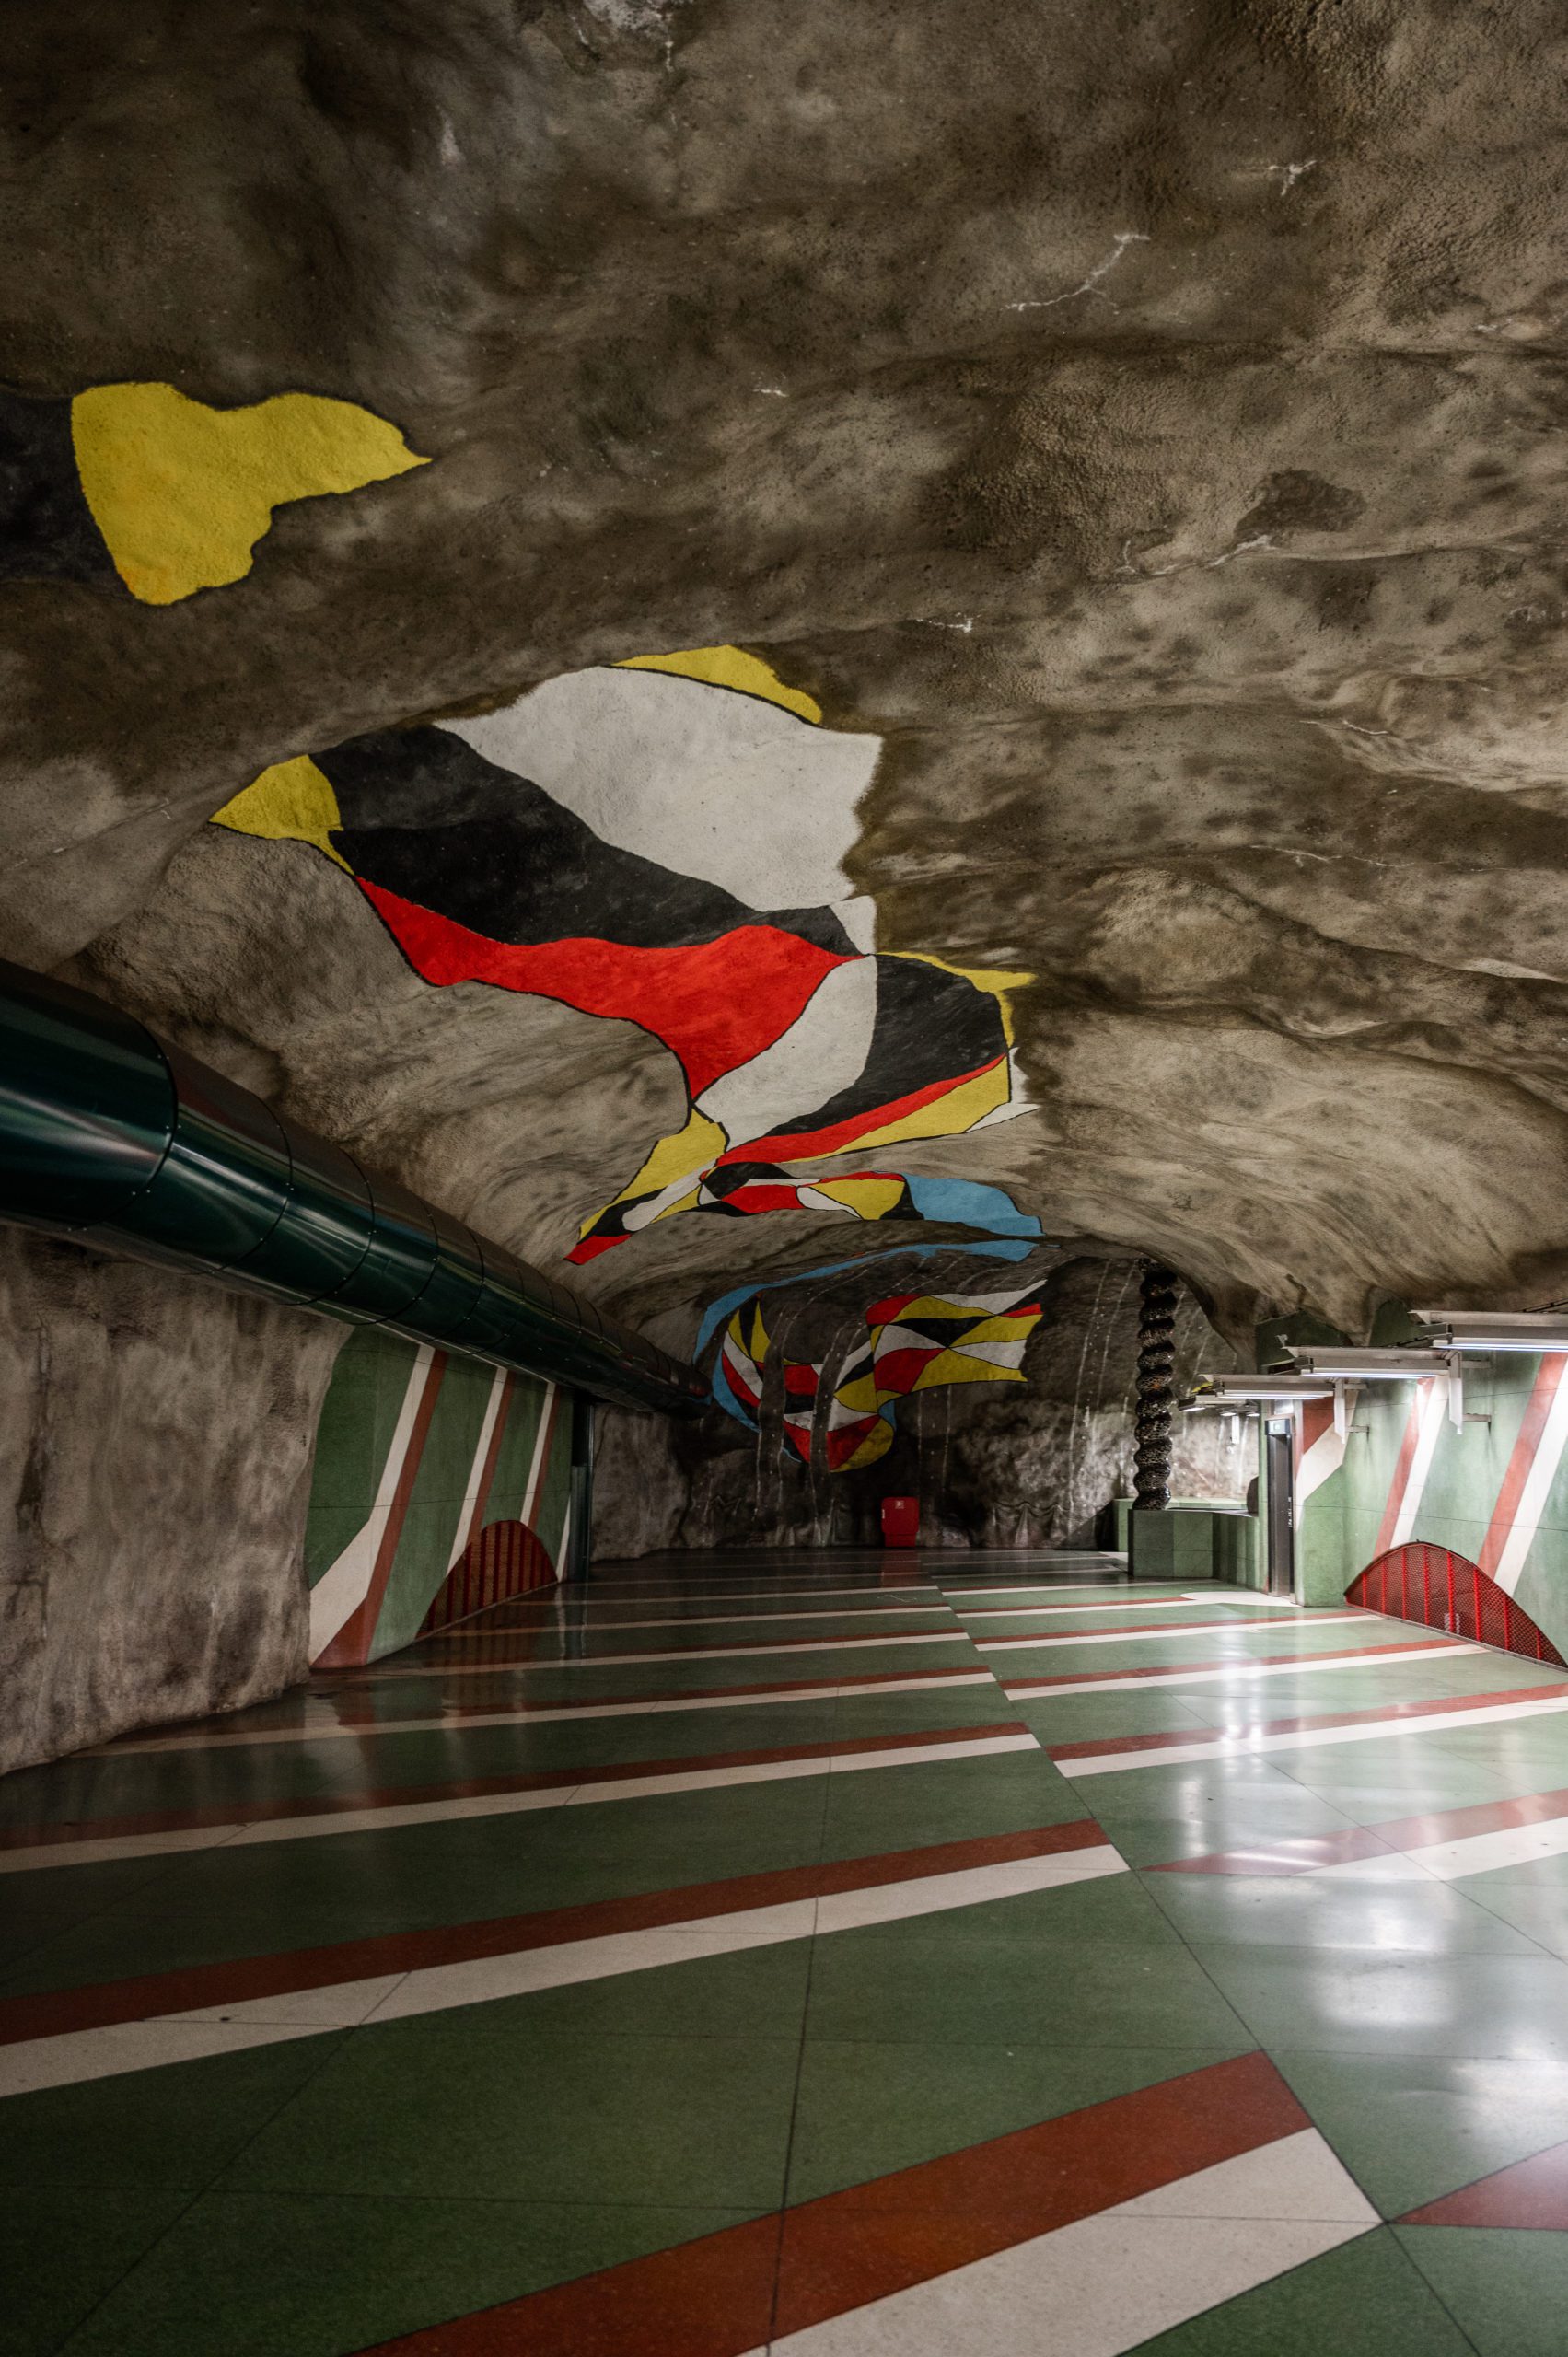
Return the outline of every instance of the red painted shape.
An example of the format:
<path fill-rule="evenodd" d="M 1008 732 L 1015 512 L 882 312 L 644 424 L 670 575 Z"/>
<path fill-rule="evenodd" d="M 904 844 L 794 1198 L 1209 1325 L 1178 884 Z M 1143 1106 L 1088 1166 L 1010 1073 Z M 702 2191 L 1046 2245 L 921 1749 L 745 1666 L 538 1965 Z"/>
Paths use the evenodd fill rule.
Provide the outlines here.
<path fill-rule="evenodd" d="M 1561 1668 L 1568 1665 L 1529 1616 L 1478 1565 L 1451 1550 L 1427 1542 L 1410 1542 L 1378 1555 L 1350 1585 L 1345 1599 L 1351 1606 L 1437 1629 L 1496 1649 L 1509 1651 Z"/>
<path fill-rule="evenodd" d="M 436 1350 L 426 1370 L 424 1387 L 366 1596 L 313 1664 L 318 1669 L 363 1665 L 369 1660 L 376 1628 L 448 1361 L 447 1353 Z"/>
<path fill-rule="evenodd" d="M 781 1162 L 814 1158 L 845 1150 L 874 1132 L 909 1117 L 1005 1062 L 1000 1057 L 960 1075 L 936 1082 L 878 1107 L 813 1132 L 786 1132 L 748 1141 L 720 1157 L 720 1163 L 764 1160 Z"/>
<path fill-rule="evenodd" d="M 777 2262 L 777 2299 L 770 2328 L 775 2340 L 828 2321 L 1309 2128 L 1309 2119 L 1266 2057 L 1251 2053 L 1004 2135 L 663 2252 L 380 2344 L 359 2357 L 739 2357 L 767 2341 L 766 2300 Z M 757 2327 L 759 2274 L 763 2277 L 763 2327 Z"/>
<path fill-rule="evenodd" d="M 0 2045 L 358 1980 L 521 1952 L 945 1874 L 1105 1845 L 1107 1837 L 1097 1821 L 1084 1820 L 809 1866 L 766 1871 L 704 1884 L 527 1914 L 379 1935 L 104 1982 L 0 1999 Z"/>
<path fill-rule="evenodd" d="M 1334 1409 L 1332 1399 L 1308 1399 L 1300 1403 L 1297 1464 L 1304 1458 L 1310 1447 L 1332 1427 Z"/>
<path fill-rule="evenodd" d="M 1494 1576 L 1518 1513 L 1523 1492 L 1539 1447 L 1545 1425 L 1561 1384 L 1568 1376 L 1568 1355 L 1552 1354 L 1542 1357 L 1481 1550 L 1479 1567 L 1487 1577 Z"/>
<path fill-rule="evenodd" d="M 487 1525 L 464 1550 L 431 1605 L 418 1634 L 428 1637 L 506 1601 L 559 1584 L 558 1569 L 541 1541 L 520 1520 L 509 1519 Z"/>
<path fill-rule="evenodd" d="M 887 1397 L 903 1397 L 912 1390 L 920 1376 L 940 1354 L 946 1345 L 933 1343 L 922 1346 L 905 1346 L 878 1351 L 876 1357 L 874 1377 L 878 1394 Z"/>
<path fill-rule="evenodd" d="M 1540 1700 L 1568 1700 L 1568 1686 L 1560 1682 L 1551 1686 L 1437 1698 L 1362 1710 L 1252 1722 L 1240 1728 L 1195 1727 L 1183 1731 L 1083 1741 L 1045 1747 L 1052 1760 L 1157 1750 L 1209 1741 L 1231 1740 L 1243 1741 L 1272 1735 L 1365 1724 L 1388 1724 L 1391 1729 L 1433 1715 Z"/>
<path fill-rule="evenodd" d="M 359 885 L 422 978 L 439 986 L 472 981 L 563 1002 L 589 1014 L 635 1022 L 670 1048 L 682 1065 L 693 1098 L 717 1078 L 751 1061 L 790 1028 L 827 974 L 854 957 L 823 949 L 767 923 L 739 927 L 711 943 L 668 948 L 643 948 L 586 936 L 528 946 L 500 943 L 357 877 Z M 770 1159 L 761 1141 L 743 1149 L 747 1159 Z"/>
<path fill-rule="evenodd" d="M 1568 2142 L 1562 2142 L 1493 2174 L 1407 2214 L 1400 2223 L 1411 2225 L 1568 2231 Z"/>
<path fill-rule="evenodd" d="M 1409 1412 L 1375 1548 L 1375 1555 L 1379 1555 L 1391 1547 L 1418 1444 L 1423 1388 L 1418 1383 Z"/>

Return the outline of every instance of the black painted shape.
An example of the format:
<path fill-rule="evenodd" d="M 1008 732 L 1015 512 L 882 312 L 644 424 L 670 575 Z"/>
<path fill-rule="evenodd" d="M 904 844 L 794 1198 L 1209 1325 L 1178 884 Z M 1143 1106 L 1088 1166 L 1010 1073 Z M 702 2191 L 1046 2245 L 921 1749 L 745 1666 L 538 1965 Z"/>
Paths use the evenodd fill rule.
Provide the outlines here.
<path fill-rule="evenodd" d="M 828 908 L 760 912 L 718 888 L 608 843 L 534 782 L 492 763 L 449 730 L 420 727 L 353 738 L 313 758 L 333 786 L 345 824 L 331 839 L 356 876 L 487 938 L 515 946 L 539 946 L 573 938 L 602 939 L 633 947 L 668 948 L 709 944 L 742 927 L 768 924 L 839 956 L 856 954 L 842 924 Z"/>
<path fill-rule="evenodd" d="M 808 1114 L 779 1125 L 769 1135 L 810 1134 L 876 1110 L 918 1090 L 969 1074 L 1003 1057 L 1008 1045 L 997 999 L 963 977 L 917 960 L 878 955 L 877 1011 L 867 1061 L 856 1081 Z"/>
<path fill-rule="evenodd" d="M 102 587 L 123 588 L 81 488 L 73 445 L 70 400 L 34 399 L 0 388 L 0 579 L 70 579 Z"/>

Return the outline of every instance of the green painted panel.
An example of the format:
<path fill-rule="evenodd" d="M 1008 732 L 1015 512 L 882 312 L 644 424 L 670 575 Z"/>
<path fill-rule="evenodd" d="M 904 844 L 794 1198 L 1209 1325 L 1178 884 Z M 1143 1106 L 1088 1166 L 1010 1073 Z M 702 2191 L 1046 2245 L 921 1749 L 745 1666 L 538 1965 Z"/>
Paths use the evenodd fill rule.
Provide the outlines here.
<path fill-rule="evenodd" d="M 313 1587 L 366 1521 L 373 1505 L 417 1353 L 415 1343 L 369 1329 L 353 1331 L 338 1356 L 318 1427 L 304 1553 L 307 1580 Z"/>
<path fill-rule="evenodd" d="M 420 1461 L 371 1648 L 372 1659 L 412 1642 L 452 1563 L 494 1376 L 493 1368 L 466 1359 L 449 1359 Z"/>

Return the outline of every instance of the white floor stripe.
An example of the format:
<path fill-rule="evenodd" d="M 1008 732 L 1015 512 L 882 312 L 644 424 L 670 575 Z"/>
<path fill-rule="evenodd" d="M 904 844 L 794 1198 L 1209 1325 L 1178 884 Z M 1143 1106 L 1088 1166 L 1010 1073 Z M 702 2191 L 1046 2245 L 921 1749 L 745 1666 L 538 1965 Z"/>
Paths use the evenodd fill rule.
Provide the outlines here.
<path fill-rule="evenodd" d="M 356 1684 L 381 1684 L 392 1679 L 419 1678 L 437 1679 L 517 1672 L 593 1670 L 610 1666 L 688 1663 L 870 1648 L 884 1649 L 919 1645 L 967 1643 L 963 1630 L 956 1627 L 934 1632 L 907 1632 L 833 1638 L 765 1640 L 754 1645 L 704 1646 L 673 1650 L 549 1656 L 538 1655 L 498 1663 L 433 1663 L 422 1667 L 380 1671 Z"/>
<path fill-rule="evenodd" d="M 1402 1854 L 1441 1880 L 1454 1880 L 1568 1853 L 1568 1817 L 1563 1817 L 1405 1850 Z"/>
<path fill-rule="evenodd" d="M 991 1670 L 935 1671 L 908 1678 L 826 1683 L 821 1686 L 765 1688 L 739 1695 L 693 1693 L 690 1696 L 578 1705 L 525 1705 L 504 1711 L 411 1717 L 366 1725 L 343 1725 L 334 1714 L 297 1728 L 233 1731 L 215 1736 L 180 1735 L 121 1741 L 86 1757 L 115 1757 L 199 1749 L 342 1740 L 363 1741 L 439 1730 L 448 1734 L 520 1724 L 574 1723 L 625 1716 L 830 1702 L 840 1699 L 946 1691 L 963 1687 L 995 1685 Z"/>
<path fill-rule="evenodd" d="M 1087 1613 L 1105 1608 L 1101 1602 L 1078 1605 L 1024 1605 L 1014 1608 L 987 1607 L 983 1618 L 1001 1619 L 1014 1617 L 1061 1617 L 1075 1613 Z M 1214 1606 L 1214 1597 L 1174 1596 L 1140 1597 L 1126 1606 L 1128 1611 L 1190 1609 Z M 1236 1614 L 1236 1625 L 1256 1625 L 1245 1612 Z"/>
<path fill-rule="evenodd" d="M 892 1768 L 1038 1749 L 1037 1737 L 1026 1733 L 890 1747 L 865 1753 L 816 1755 L 807 1759 L 671 1771 L 610 1781 L 585 1776 L 579 1784 L 450 1799 L 373 1806 L 296 1818 L 284 1817 L 0 1851 L 0 1874 L 219 1848 L 244 1848 L 283 1841 L 456 1822 L 537 1811 L 847 1772 L 858 1769 Z"/>
<path fill-rule="evenodd" d="M 996 2357 L 996 2351 L 1052 2351 L 1076 2357 L 1119 2357 L 1197 2316 L 1378 2226 L 1379 2219 L 1317 2131 L 1304 2131 L 772 2341 L 771 2357 Z"/>
<path fill-rule="evenodd" d="M 1253 1662 L 1242 1655 L 1223 1666 L 1096 1679 L 1093 1684 L 1044 1680 L 1001 1680 L 1010 1699 L 1040 1699 L 1056 1696 L 1080 1696 L 1284 1676 L 1296 1676 L 1320 1671 L 1353 1670 L 1362 1666 L 1378 1667 L 1435 1656 L 1481 1652 L 1482 1648 L 1461 1639 L 1428 1643 L 1388 1653 L 1370 1651 L 1318 1656 L 1307 1655 L 1283 1662 Z"/>
<path fill-rule="evenodd" d="M 1002 1650 L 1138 1642 L 1164 1644 L 1177 1640 L 1225 1632 L 1260 1632 L 1272 1635 L 1282 1624 L 1242 1620 L 1234 1617 L 1225 1620 L 1166 1626 L 1152 1631 L 1145 1629 L 1121 1629 L 1013 1636 L 993 1639 L 970 1638 L 978 1652 L 987 1655 Z M 1342 1622 L 1365 1622 L 1367 1615 L 1359 1609 L 1342 1612 L 1316 1612 L 1303 1616 L 1297 1626 L 1314 1628 Z"/>
<path fill-rule="evenodd" d="M 1057 1761 L 1063 1774 L 1074 1780 L 1091 1775 L 1219 1759 L 1241 1759 L 1370 1740 L 1411 1739 L 1458 1728 L 1476 1727 L 1568 1711 L 1567 1691 L 1562 1698 L 1438 1713 L 1415 1720 L 1388 1720 L 1254 1736 L 1225 1736 L 1149 1751 L 1096 1755 Z"/>
<path fill-rule="evenodd" d="M 404 2018 L 690 1960 L 987 1902 L 1127 1871 L 1125 1862 L 1109 1843 L 788 1904 L 696 1919 L 659 1929 L 615 1934 L 205 2009 L 0 2046 L 0 2097 L 150 2068 L 169 2062 L 315 2034 L 324 2027 Z"/>

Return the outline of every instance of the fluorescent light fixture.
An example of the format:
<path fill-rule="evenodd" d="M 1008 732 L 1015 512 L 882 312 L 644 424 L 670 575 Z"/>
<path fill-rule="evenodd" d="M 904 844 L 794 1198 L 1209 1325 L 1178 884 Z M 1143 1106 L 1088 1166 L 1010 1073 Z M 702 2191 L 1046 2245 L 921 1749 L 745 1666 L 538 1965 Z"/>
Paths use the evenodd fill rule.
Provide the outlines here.
<path fill-rule="evenodd" d="M 1568 1352 L 1568 1312 L 1558 1310 L 1537 1312 L 1463 1312 L 1434 1309 L 1416 1312 L 1423 1322 L 1433 1329 L 1431 1339 L 1435 1350 L 1553 1353 Z"/>
<path fill-rule="evenodd" d="M 1405 1381 L 1445 1372 L 1443 1365 L 1431 1350 L 1327 1346 L 1290 1348 L 1289 1354 L 1302 1374 L 1342 1380 L 1384 1380 Z"/>
<path fill-rule="evenodd" d="M 1303 1374 L 1287 1372 L 1280 1374 L 1217 1374 L 1198 1378 L 1204 1387 L 1191 1403 L 1193 1407 L 1223 1406 L 1240 1401 L 1288 1400 L 1331 1398 L 1332 1383 Z"/>

